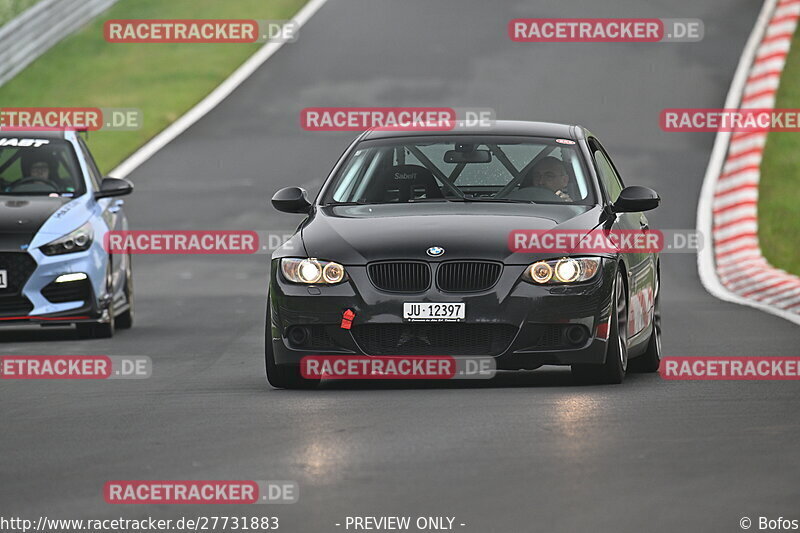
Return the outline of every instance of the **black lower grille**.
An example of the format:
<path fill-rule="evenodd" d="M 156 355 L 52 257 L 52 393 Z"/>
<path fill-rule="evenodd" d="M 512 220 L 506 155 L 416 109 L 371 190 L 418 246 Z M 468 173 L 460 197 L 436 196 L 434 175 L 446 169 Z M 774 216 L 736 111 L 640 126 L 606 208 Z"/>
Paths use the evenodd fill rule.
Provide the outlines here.
<path fill-rule="evenodd" d="M 313 325 L 295 325 L 288 327 L 286 333 L 287 339 L 291 346 L 295 348 L 312 348 L 316 349 L 331 348 L 335 346 L 335 342 L 328 332 L 329 326 L 317 324 Z"/>
<path fill-rule="evenodd" d="M 429 324 L 367 324 L 353 327 L 351 331 L 360 348 L 368 355 L 496 355 L 505 351 L 512 341 L 518 330 L 515 326 L 504 324 L 427 323 Z"/>
<path fill-rule="evenodd" d="M 368 274 L 371 281 L 376 288 L 387 291 L 396 292 L 423 292 L 430 286 L 431 275 L 429 266 L 423 262 L 384 262 L 369 264 L 368 269 Z"/>
<path fill-rule="evenodd" d="M 41 291 L 43 296 L 49 301 L 53 303 L 59 303 L 75 301 L 88 301 L 91 296 L 91 288 L 89 279 L 61 283 L 51 282 Z"/>
<path fill-rule="evenodd" d="M 0 288 L 0 316 L 6 317 L 13 316 L 27 316 L 33 308 L 31 303 L 21 292 L 36 267 L 36 262 L 29 254 L 22 252 L 0 252 L 0 270 L 6 270 L 6 288 Z"/>
<path fill-rule="evenodd" d="M 522 334 L 517 343 L 523 345 L 522 351 L 556 350 L 574 348 L 582 346 L 589 340 L 590 334 L 586 326 L 578 324 L 527 324 L 524 329 Z"/>
<path fill-rule="evenodd" d="M 311 333 L 310 338 L 310 347 L 315 348 L 329 348 L 335 346 L 335 343 L 327 331 L 327 327 L 322 325 L 314 325 L 309 328 Z"/>
<path fill-rule="evenodd" d="M 34 307 L 26 297 L 21 295 L 6 295 L 4 296 L 0 296 L 0 317 L 24 316 L 28 316 Z"/>
<path fill-rule="evenodd" d="M 498 263 L 475 261 L 442 262 L 437 271 L 437 285 L 442 291 L 451 292 L 472 292 L 486 290 L 492 287 L 498 280 L 502 271 L 502 265 Z"/>
<path fill-rule="evenodd" d="M 557 348 L 566 345 L 566 342 L 564 338 L 564 331 L 565 327 L 561 325 L 544 325 L 538 327 L 534 337 L 535 341 L 534 346 L 544 348 Z"/>
<path fill-rule="evenodd" d="M 36 263 L 32 257 L 28 254 L 23 252 L 0 252 L 0 270 L 5 270 L 7 274 L 7 288 L 0 290 L 0 294 L 19 293 L 36 267 Z"/>

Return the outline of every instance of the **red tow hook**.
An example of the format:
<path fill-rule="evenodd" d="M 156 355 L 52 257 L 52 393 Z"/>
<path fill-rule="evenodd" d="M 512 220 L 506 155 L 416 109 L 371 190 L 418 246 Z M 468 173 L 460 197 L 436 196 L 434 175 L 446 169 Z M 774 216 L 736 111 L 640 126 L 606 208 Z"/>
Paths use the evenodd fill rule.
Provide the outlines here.
<path fill-rule="evenodd" d="M 350 309 L 344 311 L 340 327 L 347 330 L 351 329 L 352 325 L 352 321 L 354 320 L 355 316 L 355 312 Z"/>

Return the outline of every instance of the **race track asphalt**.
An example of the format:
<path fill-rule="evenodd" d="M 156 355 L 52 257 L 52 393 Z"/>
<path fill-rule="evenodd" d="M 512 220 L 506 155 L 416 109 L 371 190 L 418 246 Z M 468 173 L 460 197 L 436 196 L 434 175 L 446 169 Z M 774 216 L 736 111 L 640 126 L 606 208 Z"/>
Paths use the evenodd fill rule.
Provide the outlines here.
<path fill-rule="evenodd" d="M 3 331 L 0 353 L 24 355 L 148 355 L 154 362 L 152 379 L 93 382 L 0 381 L 0 506 L 3 516 L 78 518 L 277 514 L 286 532 L 339 531 L 346 515 L 455 516 L 458 531 L 493 532 L 554 531 L 738 531 L 741 516 L 798 517 L 800 417 L 796 382 L 666 382 L 657 375 L 630 375 L 623 386 L 574 386 L 567 370 L 556 369 L 505 375 L 487 383 L 459 383 L 436 386 L 327 384 L 319 391 L 278 391 L 264 383 L 263 334 L 268 255 L 244 256 L 136 256 L 137 324 L 110 340 L 79 341 L 69 329 Z M 614 0 L 547 2 L 452 0 L 331 0 L 301 29 L 298 41 L 284 46 L 231 96 L 131 175 L 137 190 L 125 203 L 133 229 L 240 229 L 289 233 L 301 218 L 273 211 L 268 200 L 278 188 L 298 184 L 315 191 L 353 134 L 302 132 L 299 111 L 310 106 L 404 106 L 491 107 L 499 118 L 582 123 L 600 136 L 627 181 L 658 189 L 664 202 L 650 217 L 652 228 L 693 229 L 698 197 L 714 134 L 661 132 L 658 120 L 662 108 L 720 107 L 761 3 L 743 0 Z M 672 356 L 798 355 L 798 326 L 758 311 L 715 300 L 700 286 L 694 254 L 665 254 L 662 258 L 664 353 Z M 300 503 L 280 506 L 113 506 L 103 502 L 102 485 L 111 479 L 269 479 L 298 481 Z M 706 37 L 699 43 L 526 44 L 510 42 L 505 30 L 509 19 L 518 17 L 635 17 L 702 18 Z"/>

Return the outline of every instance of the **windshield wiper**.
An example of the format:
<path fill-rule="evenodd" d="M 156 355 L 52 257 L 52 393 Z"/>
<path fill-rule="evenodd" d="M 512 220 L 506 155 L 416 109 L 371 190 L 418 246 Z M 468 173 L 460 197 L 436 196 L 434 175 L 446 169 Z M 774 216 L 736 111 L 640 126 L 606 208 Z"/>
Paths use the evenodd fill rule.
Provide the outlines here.
<path fill-rule="evenodd" d="M 426 198 L 410 199 L 406 202 L 331 202 L 320 205 L 322 207 L 353 206 L 376 205 L 398 205 L 407 203 L 462 202 L 473 202 L 518 203 L 529 204 L 534 203 L 527 200 L 506 198 L 497 199 L 493 198 L 483 198 L 457 197 L 455 198 Z"/>
<path fill-rule="evenodd" d="M 442 202 L 463 201 L 458 198 L 454 199 L 446 198 L 419 198 L 417 199 L 409 199 L 407 203 L 412 203 L 435 202 Z"/>
<path fill-rule="evenodd" d="M 352 206 L 379 205 L 398 205 L 408 203 L 440 202 L 451 201 L 463 201 L 460 199 L 434 198 L 420 198 L 418 199 L 410 199 L 406 202 L 331 202 L 320 205 L 322 207 Z"/>
<path fill-rule="evenodd" d="M 506 203 L 519 203 L 530 204 L 533 202 L 526 200 L 521 199 L 505 198 L 471 198 L 466 201 L 483 202 Z"/>

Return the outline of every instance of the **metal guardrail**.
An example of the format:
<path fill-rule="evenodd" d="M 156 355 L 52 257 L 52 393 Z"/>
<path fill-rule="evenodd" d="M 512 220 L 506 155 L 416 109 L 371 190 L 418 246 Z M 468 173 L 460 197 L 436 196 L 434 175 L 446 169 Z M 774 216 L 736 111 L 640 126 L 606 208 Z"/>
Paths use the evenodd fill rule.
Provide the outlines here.
<path fill-rule="evenodd" d="M 0 28 L 0 85 L 4 84 L 50 48 L 64 38 L 91 20 L 119 0 L 43 0 L 16 17 Z"/>

